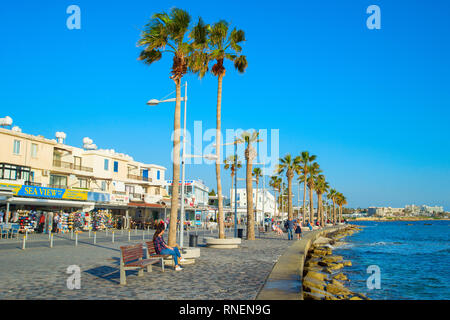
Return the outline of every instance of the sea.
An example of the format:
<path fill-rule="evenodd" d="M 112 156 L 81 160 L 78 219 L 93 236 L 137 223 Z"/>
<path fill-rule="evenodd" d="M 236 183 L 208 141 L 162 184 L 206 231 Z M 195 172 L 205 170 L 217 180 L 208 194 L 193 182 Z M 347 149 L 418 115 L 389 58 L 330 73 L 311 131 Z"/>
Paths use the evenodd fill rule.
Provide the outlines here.
<path fill-rule="evenodd" d="M 350 222 L 351 224 L 363 226 L 362 230 L 343 239 L 344 244 L 335 248 L 332 252 L 337 255 L 341 255 L 347 260 L 351 260 L 353 266 L 344 268 L 344 272 L 350 280 L 347 287 L 352 291 L 362 293 L 373 300 L 450 300 L 450 221 L 437 220 L 425 221 L 364 221 Z"/>

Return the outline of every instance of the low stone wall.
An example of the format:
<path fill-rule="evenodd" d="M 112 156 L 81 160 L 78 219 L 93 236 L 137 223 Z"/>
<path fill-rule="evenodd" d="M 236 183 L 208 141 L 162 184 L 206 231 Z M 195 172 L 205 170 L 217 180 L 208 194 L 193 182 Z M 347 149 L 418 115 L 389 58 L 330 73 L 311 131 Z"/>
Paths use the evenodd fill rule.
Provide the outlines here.
<path fill-rule="evenodd" d="M 258 294 L 255 300 L 303 300 L 303 295 L 302 280 L 304 263 L 310 247 L 313 242 L 319 237 L 338 230 L 346 226 L 335 226 L 333 227 L 327 227 L 321 230 L 311 231 L 304 234 L 301 240 L 295 241 L 291 241 L 293 242 L 275 264 L 264 285 Z M 286 242 L 288 246 L 290 242 Z"/>

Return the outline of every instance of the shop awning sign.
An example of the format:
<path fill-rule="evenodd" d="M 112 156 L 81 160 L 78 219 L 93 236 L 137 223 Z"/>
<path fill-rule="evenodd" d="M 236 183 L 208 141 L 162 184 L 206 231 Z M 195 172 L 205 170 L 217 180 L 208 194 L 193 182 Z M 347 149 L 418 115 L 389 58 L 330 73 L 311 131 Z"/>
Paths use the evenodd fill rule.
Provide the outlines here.
<path fill-rule="evenodd" d="M 5 186 L 11 188 L 13 192 L 13 195 L 18 196 L 39 198 L 56 199 L 78 200 L 82 201 L 86 201 L 87 199 L 88 192 L 84 190 L 77 190 L 67 189 L 53 188 L 34 186 L 23 185 L 5 184 L 0 184 L 1 187 Z"/>

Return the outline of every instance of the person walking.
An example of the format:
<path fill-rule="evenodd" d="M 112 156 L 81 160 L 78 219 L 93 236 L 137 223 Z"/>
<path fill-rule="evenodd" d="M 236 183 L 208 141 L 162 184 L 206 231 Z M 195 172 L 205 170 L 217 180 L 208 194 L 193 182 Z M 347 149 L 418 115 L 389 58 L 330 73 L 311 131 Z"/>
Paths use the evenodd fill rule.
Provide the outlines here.
<path fill-rule="evenodd" d="M 287 226 L 288 240 L 293 240 L 293 236 L 294 222 L 293 220 L 287 220 Z"/>
<path fill-rule="evenodd" d="M 3 222 L 4 213 L 3 210 L 0 210 L 0 223 L 4 223 Z"/>
<path fill-rule="evenodd" d="M 299 219 L 296 220 L 295 229 L 295 233 L 297 236 L 297 240 L 300 240 L 302 232 L 301 225 L 301 223 Z"/>

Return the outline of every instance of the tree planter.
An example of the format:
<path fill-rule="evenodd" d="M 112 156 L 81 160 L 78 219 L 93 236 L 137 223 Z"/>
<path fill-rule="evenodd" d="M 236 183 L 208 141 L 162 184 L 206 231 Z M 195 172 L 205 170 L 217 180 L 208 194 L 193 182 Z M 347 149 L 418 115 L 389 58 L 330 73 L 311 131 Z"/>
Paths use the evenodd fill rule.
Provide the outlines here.
<path fill-rule="evenodd" d="M 241 239 L 239 238 L 229 238 L 223 239 L 208 237 L 204 237 L 207 247 L 214 248 L 225 249 L 229 249 L 238 248 L 241 243 Z"/>

